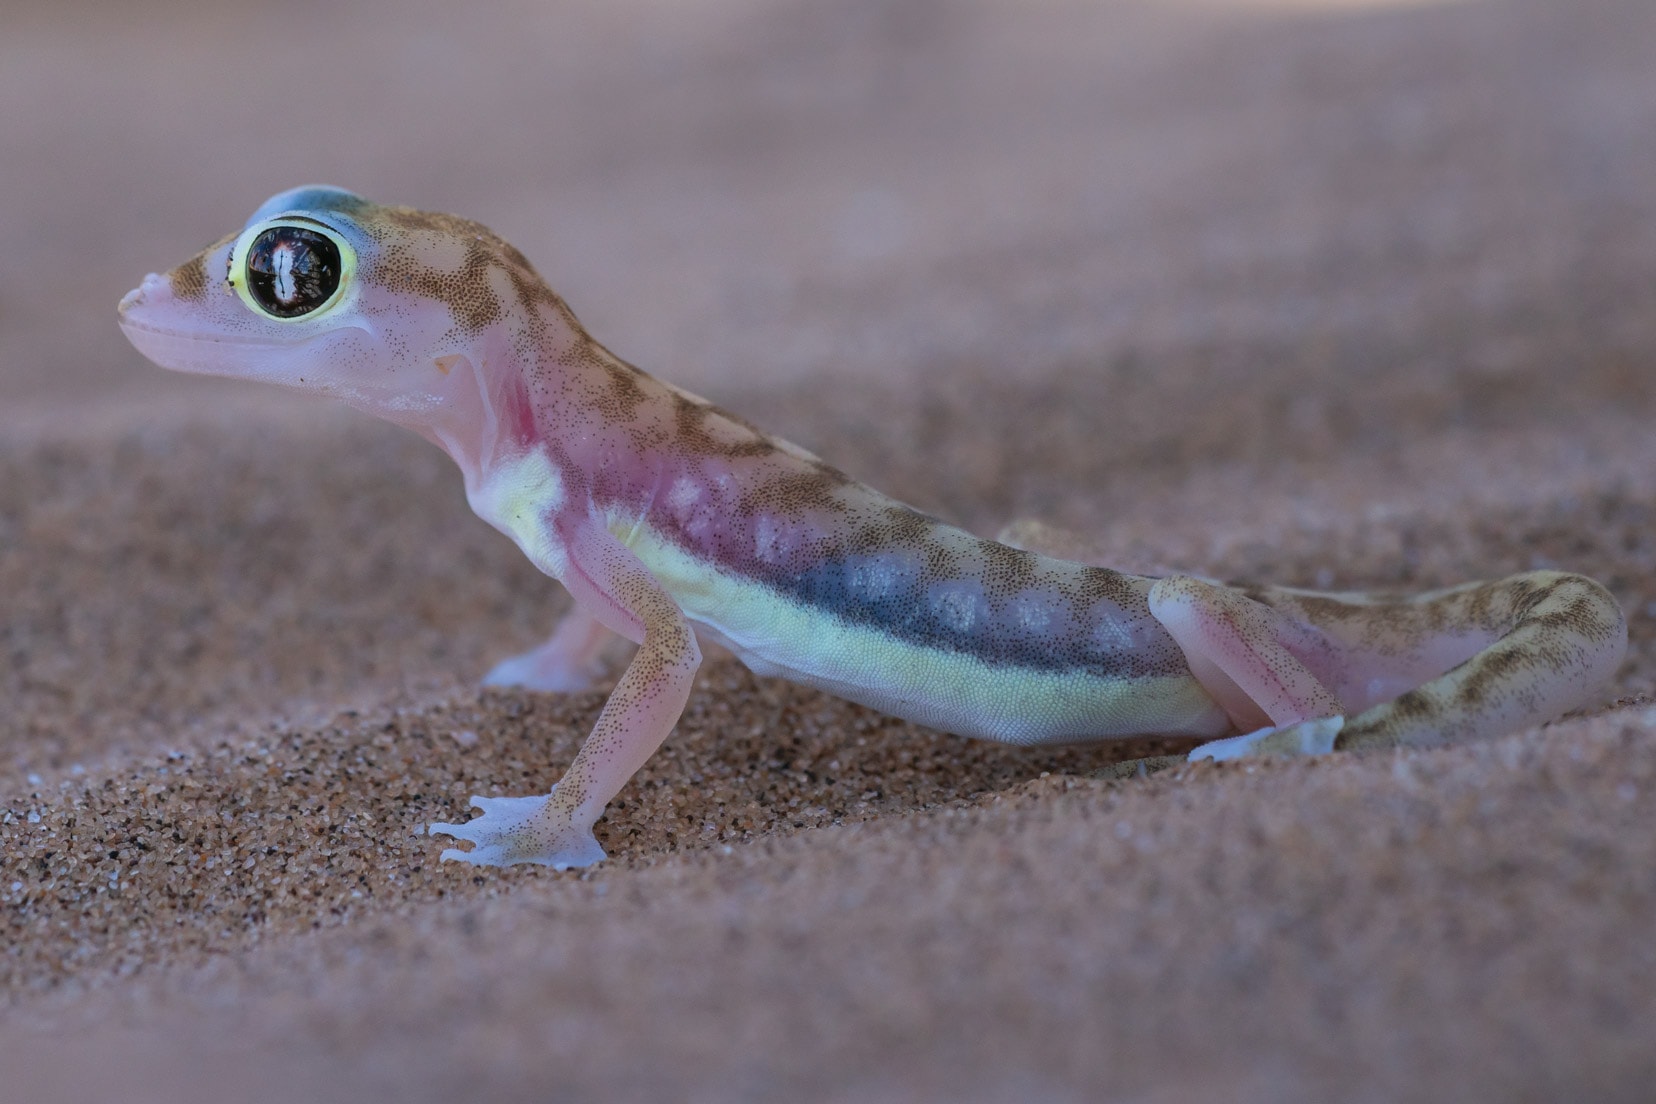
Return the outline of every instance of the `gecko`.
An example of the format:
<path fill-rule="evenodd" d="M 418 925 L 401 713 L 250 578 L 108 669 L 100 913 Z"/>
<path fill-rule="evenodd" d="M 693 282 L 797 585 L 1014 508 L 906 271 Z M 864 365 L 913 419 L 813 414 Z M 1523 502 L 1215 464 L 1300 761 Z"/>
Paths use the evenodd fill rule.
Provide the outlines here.
<path fill-rule="evenodd" d="M 600 655 L 616 633 L 637 646 L 568 769 L 546 795 L 471 797 L 481 816 L 427 829 L 472 845 L 445 849 L 439 858 L 481 865 L 587 866 L 606 857 L 592 830 L 608 804 L 665 739 L 687 704 L 705 640 L 726 648 L 758 675 L 788 678 L 935 729 L 1023 746 L 1151 735 L 1200 739 L 1191 761 L 1449 745 L 1542 724 L 1589 702 L 1622 662 L 1627 625 L 1611 593 L 1590 577 L 1546 569 L 1409 596 L 1228 584 L 1186 573 L 1147 578 L 1044 553 L 1041 526 L 1017 526 L 1007 540 L 985 540 L 878 493 L 805 450 L 618 358 L 592 337 L 519 251 L 481 224 L 454 216 L 374 203 L 343 189 L 311 184 L 273 195 L 240 228 L 164 274 L 150 274 L 118 304 L 120 328 L 144 357 L 169 370 L 253 380 L 330 397 L 423 435 L 459 464 L 469 506 L 572 594 L 574 606 L 542 645 L 494 666 L 483 683 L 542 691 L 582 691 L 605 677 Z M 1134 761 L 1160 768 L 1181 757 Z"/>

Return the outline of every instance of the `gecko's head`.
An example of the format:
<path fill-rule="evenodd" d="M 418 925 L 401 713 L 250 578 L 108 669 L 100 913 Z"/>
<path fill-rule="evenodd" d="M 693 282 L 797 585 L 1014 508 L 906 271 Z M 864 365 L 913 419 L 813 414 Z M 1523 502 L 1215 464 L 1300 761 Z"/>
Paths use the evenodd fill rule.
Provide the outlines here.
<path fill-rule="evenodd" d="M 481 225 L 450 216 L 376 205 L 352 193 L 327 186 L 304 186 L 267 199 L 243 227 L 165 274 L 150 274 L 118 306 L 121 329 L 141 353 L 161 366 L 178 371 L 251 379 L 338 397 L 391 420 L 419 422 L 425 412 L 477 393 L 477 381 L 451 379 L 451 369 L 464 358 L 481 358 L 490 347 L 522 353 L 531 343 L 543 343 L 566 311 L 515 249 Z"/>

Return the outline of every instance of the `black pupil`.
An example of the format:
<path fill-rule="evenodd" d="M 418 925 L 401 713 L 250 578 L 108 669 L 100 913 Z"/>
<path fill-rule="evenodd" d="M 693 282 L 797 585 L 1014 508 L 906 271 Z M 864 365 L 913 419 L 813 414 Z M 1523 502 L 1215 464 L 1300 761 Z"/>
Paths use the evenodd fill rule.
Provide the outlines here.
<path fill-rule="evenodd" d="M 299 227 L 283 226 L 264 231 L 253 242 L 247 255 L 246 274 L 249 292 L 261 307 L 277 317 L 290 318 L 311 312 L 327 302 L 339 287 L 342 266 L 338 247 L 325 235 Z"/>

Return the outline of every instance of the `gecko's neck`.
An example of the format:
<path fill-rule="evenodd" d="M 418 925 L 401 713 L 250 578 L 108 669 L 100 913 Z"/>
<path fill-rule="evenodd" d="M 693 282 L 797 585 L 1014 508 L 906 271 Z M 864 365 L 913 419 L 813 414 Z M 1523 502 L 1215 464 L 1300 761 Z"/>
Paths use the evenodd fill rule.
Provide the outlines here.
<path fill-rule="evenodd" d="M 478 342 L 464 353 L 435 357 L 430 366 L 432 377 L 422 401 L 375 407 L 368 412 L 414 431 L 448 453 L 464 474 L 468 489 L 477 487 L 501 462 L 532 450 L 544 437 L 530 394 L 531 371 L 523 368 L 509 335 L 497 335 Z"/>
<path fill-rule="evenodd" d="M 543 456 L 557 467 L 570 490 L 584 492 L 596 500 L 647 501 L 662 452 L 645 444 L 672 435 L 664 411 L 670 409 L 671 388 L 621 360 L 576 326 L 540 326 L 532 342 L 525 327 L 506 326 L 477 340 L 465 355 L 440 359 L 438 369 L 447 368 L 436 390 L 441 400 L 419 410 L 374 412 L 411 428 L 447 452 L 462 470 L 469 491 L 476 491 L 506 465 L 513 465 L 531 455 Z"/>

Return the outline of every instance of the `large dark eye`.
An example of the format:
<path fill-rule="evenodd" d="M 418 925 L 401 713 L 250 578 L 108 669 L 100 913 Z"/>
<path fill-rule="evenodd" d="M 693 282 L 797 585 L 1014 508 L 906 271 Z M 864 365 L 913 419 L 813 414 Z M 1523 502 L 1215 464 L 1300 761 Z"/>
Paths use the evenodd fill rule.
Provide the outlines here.
<path fill-rule="evenodd" d="M 261 308 L 277 317 L 292 318 L 306 314 L 326 304 L 339 288 L 343 268 L 339 248 L 325 235 L 301 227 L 277 226 L 262 232 L 249 246 L 245 265 L 248 292 Z"/>

